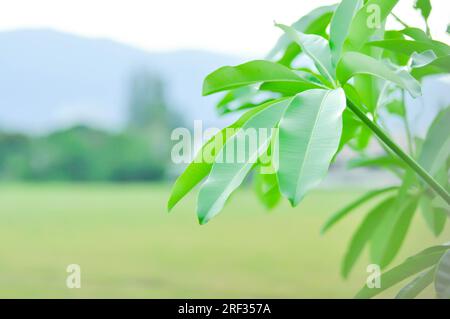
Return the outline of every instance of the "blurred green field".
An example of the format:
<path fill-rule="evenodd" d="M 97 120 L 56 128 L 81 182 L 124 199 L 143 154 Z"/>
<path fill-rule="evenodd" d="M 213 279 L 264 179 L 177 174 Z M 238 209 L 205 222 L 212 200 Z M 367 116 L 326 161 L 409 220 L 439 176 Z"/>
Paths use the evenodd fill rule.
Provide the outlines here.
<path fill-rule="evenodd" d="M 73 185 L 65 184 L 0 185 L 0 297 L 55 298 L 101 297 L 106 298 L 253 298 L 351 298 L 365 280 L 368 261 L 365 255 L 346 281 L 339 276 L 340 261 L 350 237 L 364 210 L 359 210 L 325 236 L 320 236 L 319 230 L 328 215 L 359 194 L 354 191 L 318 191 L 308 196 L 298 208 L 292 209 L 285 203 L 272 212 L 265 212 L 249 189 L 240 190 L 233 198 L 222 213 L 207 225 L 199 226 L 195 218 L 195 196 L 190 196 L 170 214 L 166 214 L 165 207 L 170 186 L 158 185 Z M 397 262 L 429 245 L 450 240 L 448 226 L 441 238 L 435 239 L 426 228 L 418 213 Z M 81 265 L 82 289 L 68 289 L 65 284 L 67 264 Z M 433 293 L 429 289 L 422 297 L 431 297 Z M 385 297 L 393 296 L 391 291 Z"/>

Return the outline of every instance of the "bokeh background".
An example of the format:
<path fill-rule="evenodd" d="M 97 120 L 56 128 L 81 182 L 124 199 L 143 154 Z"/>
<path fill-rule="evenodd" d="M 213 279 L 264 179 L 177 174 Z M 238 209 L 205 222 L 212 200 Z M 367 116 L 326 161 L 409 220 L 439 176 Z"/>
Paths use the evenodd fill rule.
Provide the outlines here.
<path fill-rule="evenodd" d="M 348 150 L 342 153 L 320 188 L 294 210 L 285 203 L 268 213 L 257 201 L 248 183 L 234 196 L 221 215 L 207 225 L 198 226 L 195 216 L 195 194 L 191 195 L 169 215 L 165 211 L 172 181 L 184 168 L 170 161 L 171 131 L 179 126 L 192 129 L 194 120 L 202 120 L 204 127 L 223 127 L 235 119 L 230 116 L 219 117 L 213 106 L 219 97 L 201 97 L 202 78 L 221 65 L 233 65 L 265 56 L 280 34 L 272 22 L 291 23 L 317 6 L 335 3 L 331 1 L 284 0 L 278 1 L 134 1 L 17 1 L 5 0 L 0 3 L 0 243 L 0 297 L 117 297 L 136 298 L 193 297 L 350 298 L 365 281 L 367 258 L 361 260 L 348 280 L 339 277 L 340 261 L 355 225 L 361 219 L 364 207 L 326 236 L 319 236 L 320 226 L 330 214 L 369 188 L 396 182 L 395 178 L 381 171 L 357 169 L 349 171 L 347 164 L 352 155 Z M 423 136 L 433 116 L 450 102 L 450 79 L 446 76 L 427 80 L 424 84 L 424 96 L 417 100 L 409 100 L 410 119 L 418 136 Z M 450 239 L 448 227 L 440 239 L 433 238 L 418 215 L 398 261 L 432 243 Z M 450 5 L 445 1 L 434 1 L 430 23 L 434 38 L 449 42 L 446 30 Z M 412 1 L 401 0 L 395 12 L 411 25 L 422 25 L 419 14 L 412 9 Z M 66 266 L 79 263 L 82 273 L 82 288 L 73 290 L 66 287 Z M 402 145 L 403 140 L 396 120 L 387 118 L 387 123 L 394 138 Z M 373 152 L 380 151 L 373 140 Z"/>

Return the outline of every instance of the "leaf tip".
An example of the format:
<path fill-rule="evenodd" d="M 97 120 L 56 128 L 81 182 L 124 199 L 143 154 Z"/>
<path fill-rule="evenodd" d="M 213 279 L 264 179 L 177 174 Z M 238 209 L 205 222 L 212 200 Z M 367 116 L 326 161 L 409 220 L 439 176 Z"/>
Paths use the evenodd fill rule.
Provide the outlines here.
<path fill-rule="evenodd" d="M 208 82 L 207 83 L 208 78 L 205 78 L 205 79 L 202 86 L 202 96 L 206 96 L 210 94 L 211 94 Z"/>
<path fill-rule="evenodd" d="M 167 213 L 170 213 L 175 205 L 176 203 L 175 201 L 174 203 L 173 196 L 171 195 L 167 202 L 167 207 L 166 205 Z"/>
<path fill-rule="evenodd" d="M 329 228 L 328 224 L 325 224 L 325 226 L 324 224 L 320 230 L 320 235 L 324 235 L 328 230 Z"/>
<path fill-rule="evenodd" d="M 209 218 L 205 217 L 207 216 L 202 216 L 198 215 L 197 218 L 199 225 L 204 225 L 209 222 Z"/>

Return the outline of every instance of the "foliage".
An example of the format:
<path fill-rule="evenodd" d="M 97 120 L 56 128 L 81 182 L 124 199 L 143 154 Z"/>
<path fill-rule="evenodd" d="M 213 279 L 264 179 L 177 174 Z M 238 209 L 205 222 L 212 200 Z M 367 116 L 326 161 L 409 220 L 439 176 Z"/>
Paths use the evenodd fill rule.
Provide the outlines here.
<path fill-rule="evenodd" d="M 30 137 L 18 135 L 6 134 L 0 134 L 0 179 L 7 180 L 54 181 L 120 181 L 159 180 L 165 175 L 165 162 L 157 160 L 160 155 L 152 151 L 145 136 L 133 134 L 129 132 L 114 134 L 81 126 L 73 128 L 55 132 L 43 137 Z"/>
<path fill-rule="evenodd" d="M 294 206 L 298 205 L 306 194 L 319 184 L 335 158 L 345 146 L 356 151 L 357 157 L 352 163 L 354 167 L 374 167 L 391 171 L 400 178 L 400 184 L 372 191 L 335 213 L 323 227 L 324 232 L 364 203 L 370 201 L 377 202 L 367 214 L 353 236 L 342 264 L 342 275 L 346 278 L 365 247 L 369 248 L 371 261 L 384 269 L 390 265 L 400 250 L 416 211 L 420 208 L 432 232 L 437 235 L 441 233 L 448 218 L 450 200 L 448 179 L 450 143 L 449 108 L 443 108 L 431 125 L 424 141 L 413 135 L 405 101 L 405 93 L 414 98 L 421 96 L 421 82 L 425 76 L 450 73 L 450 47 L 446 44 L 432 39 L 427 25 L 426 31 L 408 26 L 399 30 L 386 30 L 385 22 L 399 0 L 343 0 L 340 4 L 316 9 L 290 26 L 276 24 L 284 33 L 266 60 L 251 61 L 237 66 L 225 66 L 213 72 L 204 79 L 203 95 L 228 91 L 217 107 L 224 113 L 250 109 L 232 126 L 240 129 L 273 127 L 278 129 L 277 141 L 279 168 L 264 180 L 269 183 L 264 193 L 259 187 L 257 194 L 264 204 L 271 207 L 277 203 L 280 193 Z M 222 140 L 215 152 L 216 160 L 212 163 L 191 163 L 176 182 L 169 203 L 169 210 L 204 179 L 198 198 L 197 212 L 200 223 L 205 223 L 220 211 L 231 194 L 253 170 L 257 184 L 262 182 L 264 173 L 250 159 L 266 154 L 261 148 L 244 163 L 235 164 L 222 162 L 218 157 L 237 135 L 226 140 Z M 383 290 L 415 274 L 420 274 L 399 293 L 399 297 L 413 297 L 434 281 L 438 297 L 448 296 L 448 244 L 426 249 L 383 275 Z M 389 135 L 388 128 L 383 125 L 383 112 L 403 121 L 409 152 L 404 151 Z M 368 148 L 372 135 L 376 137 L 385 152 L 382 156 L 373 157 Z M 430 1 L 417 1 L 415 5 L 427 21 L 431 10 Z M 269 95 L 261 106 L 241 102 L 262 93 Z M 371 297 L 377 294 L 378 290 L 364 288 L 356 297 Z M 311 62 L 300 68 L 294 62 L 307 60 Z M 236 102 L 240 107 L 230 108 L 231 102 Z M 209 141 L 200 154 L 211 147 Z"/>
<path fill-rule="evenodd" d="M 0 179 L 7 180 L 25 180 L 40 181 L 44 180 L 73 181 L 129 181 L 160 180 L 165 177 L 169 160 L 169 148 L 165 141 L 169 138 L 171 129 L 180 124 L 179 120 L 170 112 L 164 97 L 164 84 L 158 76 L 150 72 L 141 70 L 132 77 L 131 84 L 129 110 L 129 120 L 126 129 L 118 134 L 90 128 L 85 126 L 78 126 L 53 132 L 45 136 L 35 137 L 4 133 L 0 134 Z"/>

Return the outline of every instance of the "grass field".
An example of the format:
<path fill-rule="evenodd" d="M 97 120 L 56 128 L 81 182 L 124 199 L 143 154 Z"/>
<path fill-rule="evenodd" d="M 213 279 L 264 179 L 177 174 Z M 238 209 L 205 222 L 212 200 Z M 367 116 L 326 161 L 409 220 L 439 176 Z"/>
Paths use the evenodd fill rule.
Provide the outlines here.
<path fill-rule="evenodd" d="M 353 191 L 319 191 L 312 194 L 297 208 L 291 210 L 286 203 L 269 213 L 262 208 L 248 189 L 238 192 L 222 213 L 207 225 L 201 226 L 196 223 L 194 196 L 188 197 L 170 215 L 164 211 L 169 187 L 157 185 L 51 185 L 0 185 L 0 297 L 24 297 L 29 298 L 48 297 L 201 298 L 226 297 L 247 298 L 251 297 L 288 298 L 318 297 L 331 298 L 351 298 L 365 280 L 368 261 L 365 255 L 360 261 L 348 280 L 343 280 L 339 275 L 340 262 L 357 221 L 361 218 L 364 209 L 354 213 L 353 217 L 343 222 L 325 236 L 319 236 L 319 228 L 328 215 L 359 194 Z M 418 213 L 397 263 L 407 256 L 432 244 L 449 240 L 449 227 L 441 238 L 435 239 L 426 228 Z M 68 289 L 65 284 L 67 264 L 81 265 L 82 289 Z M 423 297 L 433 296 L 430 289 Z M 383 296 L 393 296 L 391 292 Z"/>

